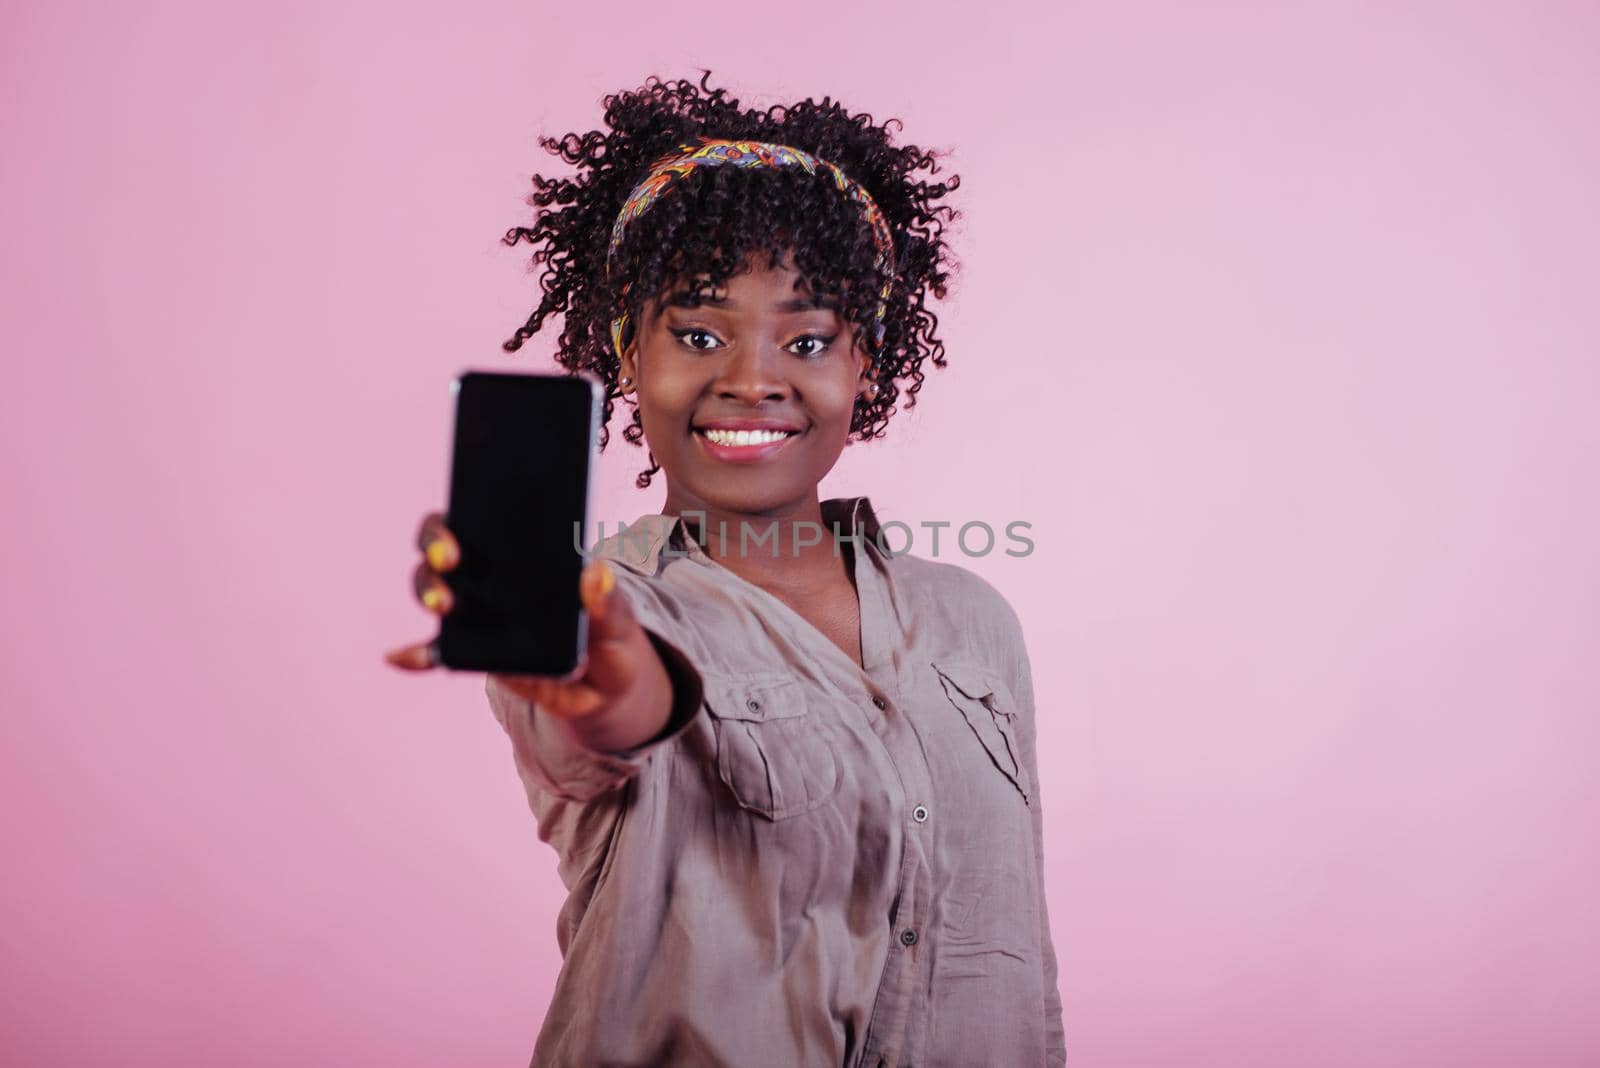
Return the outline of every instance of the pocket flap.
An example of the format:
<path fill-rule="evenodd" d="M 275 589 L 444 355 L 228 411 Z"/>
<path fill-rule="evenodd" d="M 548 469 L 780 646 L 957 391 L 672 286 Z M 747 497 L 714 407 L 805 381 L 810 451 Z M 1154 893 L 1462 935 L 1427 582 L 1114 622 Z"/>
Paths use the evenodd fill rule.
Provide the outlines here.
<path fill-rule="evenodd" d="M 967 697 L 980 701 L 994 694 L 998 688 L 997 681 L 989 670 L 973 663 L 964 661 L 941 660 L 930 665 L 954 687 Z"/>
<path fill-rule="evenodd" d="M 930 664 L 940 677 L 948 695 L 988 753 L 993 763 L 1011 782 L 1027 803 L 1032 784 L 1022 763 L 1016 718 L 1017 713 L 1001 680 L 992 670 L 972 662 L 958 660 L 950 661 L 941 660 Z"/>
<path fill-rule="evenodd" d="M 766 721 L 803 715 L 806 707 L 796 680 L 791 676 L 775 673 L 756 675 L 722 676 L 704 675 L 704 699 L 709 711 L 718 718 L 731 720 Z"/>

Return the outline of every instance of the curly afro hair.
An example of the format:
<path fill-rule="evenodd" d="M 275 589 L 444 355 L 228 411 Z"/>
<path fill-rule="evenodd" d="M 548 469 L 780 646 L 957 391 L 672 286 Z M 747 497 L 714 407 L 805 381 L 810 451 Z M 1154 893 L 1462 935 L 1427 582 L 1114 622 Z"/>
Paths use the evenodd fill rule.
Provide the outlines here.
<path fill-rule="evenodd" d="M 659 300 L 672 286 L 705 273 L 690 291 L 707 295 L 764 251 L 774 267 L 787 252 L 812 292 L 836 300 L 843 320 L 859 325 L 858 345 L 868 344 L 884 280 L 876 267 L 877 247 L 864 214 L 824 175 L 790 167 L 696 167 L 629 226 L 608 277 L 607 258 L 614 222 L 627 196 L 655 162 L 698 137 L 759 140 L 789 145 L 834 163 L 872 195 L 894 236 L 894 273 L 882 344 L 874 369 L 877 395 L 859 399 L 849 428 L 852 439 L 883 437 L 903 383 L 909 409 L 922 385 L 924 360 L 946 366 L 936 315 L 923 304 L 928 291 L 943 301 L 955 265 L 940 221 L 961 217 L 955 208 L 935 203 L 961 184 L 957 174 L 940 183 L 916 178 L 918 171 L 939 174 L 935 151 L 890 144 L 890 119 L 876 125 L 869 114 L 854 115 L 829 97 L 761 110 L 745 108 L 723 88 L 709 88 L 710 71 L 702 69 L 702 82 L 665 81 L 652 74 L 641 89 L 604 97 L 606 130 L 539 139 L 542 147 L 580 169 L 573 178 L 534 177 L 528 204 L 539 209 L 533 227 L 513 227 L 502 238 L 507 245 L 530 242 L 534 267 L 544 264 L 541 302 L 503 348 L 516 352 L 553 312 L 564 315 L 556 361 L 571 374 L 592 373 L 606 385 L 600 447 L 607 445 L 620 371 L 609 325 L 624 309 L 630 315 L 625 345 L 635 333 L 645 299 Z M 644 430 L 636 405 L 624 438 L 639 445 Z M 645 488 L 660 469 L 653 454 L 636 483 Z"/>

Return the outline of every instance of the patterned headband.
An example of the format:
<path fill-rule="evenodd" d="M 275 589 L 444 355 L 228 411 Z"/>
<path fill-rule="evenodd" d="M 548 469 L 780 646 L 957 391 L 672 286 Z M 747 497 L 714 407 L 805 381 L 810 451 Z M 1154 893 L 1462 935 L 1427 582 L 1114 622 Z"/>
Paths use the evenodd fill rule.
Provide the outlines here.
<path fill-rule="evenodd" d="M 837 188 L 860 206 L 873 231 L 878 254 L 876 265 L 885 278 L 872 328 L 873 362 L 879 360 L 885 328 L 884 319 L 892 286 L 893 238 L 887 222 L 871 195 L 858 183 L 846 176 L 838 166 L 797 148 L 767 142 L 700 138 L 697 143 L 680 145 L 680 153 L 660 159 L 629 195 L 615 222 L 607 258 L 608 275 L 628 224 L 640 217 L 673 182 L 695 168 L 727 164 L 750 168 L 765 166 L 797 166 L 814 175 L 820 169 L 830 173 Z M 625 311 L 611 323 L 612 340 L 619 360 L 623 352 L 622 336 L 628 316 Z"/>

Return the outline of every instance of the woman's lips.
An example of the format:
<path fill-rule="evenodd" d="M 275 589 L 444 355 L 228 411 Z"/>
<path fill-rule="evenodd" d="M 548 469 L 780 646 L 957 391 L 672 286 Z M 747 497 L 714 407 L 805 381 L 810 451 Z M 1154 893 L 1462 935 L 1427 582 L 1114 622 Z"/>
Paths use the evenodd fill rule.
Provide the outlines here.
<path fill-rule="evenodd" d="M 722 462 L 745 463 L 762 461 L 781 451 L 788 443 L 801 435 L 804 431 L 790 431 L 775 440 L 748 440 L 750 435 L 713 431 L 722 441 L 713 440 L 705 428 L 694 428 L 693 435 L 703 450 L 712 458 Z M 759 435 L 759 437 L 772 437 L 771 433 Z"/>

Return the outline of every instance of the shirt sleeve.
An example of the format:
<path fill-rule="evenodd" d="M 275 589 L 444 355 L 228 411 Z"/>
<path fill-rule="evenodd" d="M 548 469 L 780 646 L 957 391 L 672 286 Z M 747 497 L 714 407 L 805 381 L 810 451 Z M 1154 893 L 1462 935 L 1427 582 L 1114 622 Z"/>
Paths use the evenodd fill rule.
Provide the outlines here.
<path fill-rule="evenodd" d="M 1053 1068 L 1066 1064 L 1066 1055 L 1062 1005 L 1058 984 L 1058 970 L 1045 894 L 1042 795 L 1037 761 L 1035 707 L 1030 664 L 1018 619 L 1015 624 L 1013 684 L 1013 694 L 1020 707 L 1020 733 L 1026 770 L 1034 789 L 1032 809 L 1033 835 L 1035 846 L 1040 924 L 1040 939 L 1043 952 L 1047 1064 Z"/>
<path fill-rule="evenodd" d="M 570 736 L 542 706 L 508 691 L 493 674 L 486 675 L 486 692 L 493 713 L 510 738 L 518 771 L 533 799 L 536 791 L 566 801 L 584 802 L 618 789 L 640 773 L 655 751 L 686 730 L 703 702 L 703 683 L 697 670 L 677 647 L 648 626 L 644 630 L 663 661 L 672 684 L 673 704 L 666 727 L 654 738 L 625 751 L 609 752 L 589 748 Z"/>

